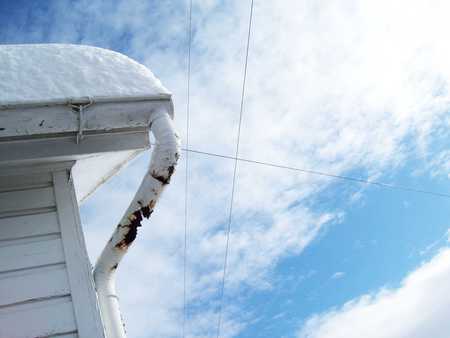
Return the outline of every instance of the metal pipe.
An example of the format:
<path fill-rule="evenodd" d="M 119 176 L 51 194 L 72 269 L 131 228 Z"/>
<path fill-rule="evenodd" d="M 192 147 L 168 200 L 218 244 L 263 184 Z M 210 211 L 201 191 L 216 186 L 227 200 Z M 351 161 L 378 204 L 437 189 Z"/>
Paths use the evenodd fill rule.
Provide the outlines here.
<path fill-rule="evenodd" d="M 125 332 L 120 313 L 118 300 L 115 287 L 116 271 L 118 265 L 137 235 L 137 229 L 141 224 L 143 217 L 149 218 L 165 186 L 169 183 L 176 166 L 179 156 L 179 138 L 174 129 L 172 120 L 167 112 L 161 112 L 152 117 L 150 124 L 150 128 L 156 140 L 149 167 L 133 199 L 128 208 L 99 257 L 94 269 L 94 278 L 96 286 L 100 310 L 107 338 L 126 338 Z"/>

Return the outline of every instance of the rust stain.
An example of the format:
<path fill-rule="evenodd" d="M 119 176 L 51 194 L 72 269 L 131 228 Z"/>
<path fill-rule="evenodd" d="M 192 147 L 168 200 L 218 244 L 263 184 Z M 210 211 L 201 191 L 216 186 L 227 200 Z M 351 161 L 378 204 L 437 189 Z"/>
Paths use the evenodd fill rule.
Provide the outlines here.
<path fill-rule="evenodd" d="M 123 239 L 115 245 L 116 248 L 123 249 L 127 249 L 130 244 L 134 241 L 137 235 L 137 228 L 141 226 L 142 217 L 140 209 L 132 213 L 129 217 L 130 223 L 126 225 L 122 225 L 122 227 L 127 227 L 128 229 L 127 233 L 125 234 Z"/>
<path fill-rule="evenodd" d="M 154 172 L 151 173 L 152 177 L 159 181 L 164 185 L 166 185 L 170 183 L 171 176 L 172 176 L 175 170 L 175 166 L 173 165 L 172 165 L 168 167 L 168 173 L 167 177 L 162 175 L 158 175 Z"/>
<path fill-rule="evenodd" d="M 146 218 L 148 219 L 152 213 L 154 211 L 148 207 L 150 206 L 146 206 L 142 208 L 141 209 L 142 215 Z"/>
<path fill-rule="evenodd" d="M 175 167 L 176 166 L 172 165 L 168 167 L 168 173 L 169 171 L 168 179 L 170 180 L 171 177 L 175 171 Z"/>
<path fill-rule="evenodd" d="M 137 228 L 143 225 L 141 223 L 144 217 L 148 219 L 151 215 L 156 204 L 156 200 L 151 199 L 147 205 L 145 205 L 140 201 L 136 202 L 140 205 L 140 208 L 134 212 L 128 217 L 130 223 L 123 225 L 119 224 L 118 227 L 128 228 L 128 230 L 125 234 L 123 239 L 115 245 L 115 247 L 122 250 L 126 250 L 137 237 Z M 170 180 L 175 171 L 175 163 L 167 168 L 167 175 L 158 175 L 154 170 L 151 174 L 152 177 L 160 182 L 164 185 L 170 184 Z M 176 163 L 180 157 L 178 151 L 175 155 Z M 157 191 L 153 188 L 153 191 L 156 195 Z"/>
<path fill-rule="evenodd" d="M 141 222 L 144 217 L 148 219 L 153 212 L 154 207 L 156 203 L 156 200 L 151 200 L 148 205 L 142 207 L 142 202 L 138 201 L 138 204 L 141 205 L 141 208 L 132 213 L 129 217 L 130 224 L 124 225 L 118 225 L 118 227 L 124 227 L 129 228 L 123 239 L 115 245 L 115 247 L 123 250 L 127 249 L 136 238 L 137 236 L 137 228 L 142 226 Z"/>
<path fill-rule="evenodd" d="M 151 215 L 153 212 L 154 207 L 157 201 L 151 200 L 148 205 L 144 206 L 143 205 L 141 201 L 138 201 L 138 203 L 141 207 L 141 209 L 140 209 L 143 216 L 148 219 Z"/>
<path fill-rule="evenodd" d="M 169 184 L 170 180 L 170 179 L 161 175 L 157 175 L 156 173 L 152 173 L 152 177 L 159 181 L 164 185 Z"/>
<path fill-rule="evenodd" d="M 149 204 L 148 205 L 151 210 L 153 210 L 156 204 L 156 201 L 154 200 L 150 200 Z"/>

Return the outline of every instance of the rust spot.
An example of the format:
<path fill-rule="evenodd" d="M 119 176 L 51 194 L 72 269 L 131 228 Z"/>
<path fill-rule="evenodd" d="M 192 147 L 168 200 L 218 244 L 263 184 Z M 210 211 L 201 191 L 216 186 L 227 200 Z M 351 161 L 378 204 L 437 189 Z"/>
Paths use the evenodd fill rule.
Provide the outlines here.
<path fill-rule="evenodd" d="M 164 185 L 166 185 L 170 183 L 171 176 L 172 176 L 175 170 L 175 166 L 173 165 L 172 165 L 168 167 L 168 173 L 167 177 L 166 177 L 162 175 L 158 175 L 155 173 L 154 172 L 151 174 L 153 178 L 154 178 L 159 181 Z"/>
<path fill-rule="evenodd" d="M 154 211 L 148 207 L 150 206 L 146 206 L 142 208 L 141 207 L 142 214 L 144 217 L 148 219 L 152 213 Z"/>
<path fill-rule="evenodd" d="M 175 170 L 175 166 L 173 165 L 172 165 L 168 167 L 169 176 L 169 180 L 170 178 L 173 174 Z"/>
<path fill-rule="evenodd" d="M 156 204 L 156 201 L 154 200 L 150 200 L 149 205 L 148 203 L 149 208 L 153 210 Z"/>
<path fill-rule="evenodd" d="M 155 175 L 157 174 L 152 173 L 152 177 L 159 181 L 164 185 L 168 184 L 170 180 L 170 179 L 167 178 L 161 175 L 162 176 L 158 175 Z"/>
<path fill-rule="evenodd" d="M 132 213 L 129 217 L 130 224 L 124 225 L 119 224 L 118 227 L 124 227 L 129 228 L 123 239 L 118 243 L 114 246 L 120 249 L 127 249 L 130 245 L 136 238 L 137 234 L 137 228 L 142 226 L 141 222 L 144 217 L 148 219 L 151 215 L 153 213 L 153 209 L 156 203 L 156 200 L 151 200 L 147 206 L 143 206 L 141 201 L 136 202 L 141 206 L 141 208 Z"/>
<path fill-rule="evenodd" d="M 153 200 L 151 200 L 148 206 L 143 206 L 142 202 L 140 201 L 136 202 L 142 207 L 140 209 L 143 216 L 148 219 L 152 213 L 153 212 L 153 208 L 155 204 Z"/>
<path fill-rule="evenodd" d="M 118 243 L 115 246 L 120 249 L 126 249 L 135 239 L 137 235 L 137 228 L 141 226 L 142 217 L 141 212 L 140 208 L 139 210 L 134 211 L 134 213 L 130 215 L 129 219 L 131 223 L 123 226 L 128 228 L 128 230 L 123 239 Z"/>

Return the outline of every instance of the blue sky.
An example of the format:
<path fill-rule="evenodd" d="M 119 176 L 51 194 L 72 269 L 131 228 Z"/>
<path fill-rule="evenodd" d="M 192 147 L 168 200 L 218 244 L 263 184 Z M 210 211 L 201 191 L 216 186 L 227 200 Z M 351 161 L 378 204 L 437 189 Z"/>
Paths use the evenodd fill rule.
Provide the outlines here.
<path fill-rule="evenodd" d="M 255 2 L 240 156 L 444 193 L 450 192 L 449 109 L 450 51 L 446 46 L 447 19 L 445 2 L 390 1 L 326 1 L 316 4 L 311 1 Z M 224 310 L 223 337 L 350 338 L 354 337 L 409 338 L 447 338 L 450 300 L 435 291 L 423 296 L 419 290 L 447 290 L 450 283 L 448 232 L 450 225 L 450 198 L 369 186 L 290 171 L 241 163 L 238 172 Z M 177 127 L 185 140 L 186 96 L 186 3 L 181 1 L 78 1 L 2 1 L 0 7 L 0 43 L 85 43 L 119 51 L 147 65 L 174 94 Z M 232 155 L 236 139 L 249 1 L 194 1 L 190 139 L 192 148 Z M 184 164 L 183 160 L 153 219 L 141 229 L 140 236 L 119 271 L 118 287 L 129 337 L 179 337 L 181 333 L 183 256 Z M 191 154 L 188 249 L 188 337 L 215 337 L 221 268 L 224 252 L 224 233 L 230 201 L 233 161 Z M 90 258 L 95 259 L 134 192 L 147 165 L 149 155 L 144 153 L 80 207 Z M 358 326 L 349 318 L 358 318 Z"/>

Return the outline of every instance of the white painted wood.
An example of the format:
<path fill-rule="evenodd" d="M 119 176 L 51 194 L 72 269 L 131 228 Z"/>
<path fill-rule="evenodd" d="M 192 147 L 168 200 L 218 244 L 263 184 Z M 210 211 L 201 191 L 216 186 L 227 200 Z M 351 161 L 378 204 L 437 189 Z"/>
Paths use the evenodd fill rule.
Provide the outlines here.
<path fill-rule="evenodd" d="M 92 274 L 92 270 L 89 261 L 80 222 L 76 200 L 73 185 L 69 178 L 67 170 L 57 171 L 53 173 L 55 194 L 57 202 L 57 210 L 61 231 L 69 280 L 76 318 L 78 326 L 78 334 L 80 338 L 99 338 L 104 337 L 104 333 L 96 296 Z"/>
<path fill-rule="evenodd" d="M 13 217 L 9 217 L 1 219 L 0 224 L 0 240 L 8 240 L 49 234 L 56 233 L 60 231 L 56 212 L 49 212 L 51 213 L 46 213 Z"/>
<path fill-rule="evenodd" d="M 46 173 L 33 174 L 25 175 L 16 175 L 0 176 L 0 192 L 28 189 L 33 188 L 37 188 L 52 185 L 52 175 L 48 172 Z"/>
<path fill-rule="evenodd" d="M 35 243 L 45 241 L 60 240 L 61 236 L 60 233 L 53 233 L 51 234 L 26 237 L 22 237 L 17 239 L 7 240 L 0 241 L 0 249 L 4 248 L 5 247 L 10 247 L 28 245 L 32 243 Z"/>
<path fill-rule="evenodd" d="M 0 193 L 0 213 L 5 212 L 10 212 L 25 209 L 39 208 L 50 207 L 55 205 L 55 200 L 52 187 L 45 187 L 47 188 L 42 188 L 26 190 L 20 190 L 8 192 L 4 192 Z"/>
<path fill-rule="evenodd" d="M 54 335 L 46 337 L 44 338 L 77 338 L 79 337 L 77 333 L 75 332 L 71 333 L 63 334 Z"/>
<path fill-rule="evenodd" d="M 70 290 L 66 268 L 65 264 L 58 264 L 50 266 L 34 268 L 6 273 L 0 273 L 0 307 L 11 304 L 35 300 L 42 298 L 66 295 L 70 295 Z"/>
<path fill-rule="evenodd" d="M 42 160 L 47 161 L 61 159 L 62 156 L 66 159 L 76 159 L 83 155 L 116 151 L 146 149 L 150 147 L 148 129 L 144 128 L 140 128 L 137 130 L 129 131 L 119 131 L 97 134 L 86 134 L 79 144 L 76 143 L 76 133 L 64 136 L 40 138 L 33 138 L 26 140 L 22 140 L 0 141 L 0 163 L 18 163 Z"/>
<path fill-rule="evenodd" d="M 61 333 L 73 332 L 77 330 L 73 310 L 72 302 L 70 296 L 66 296 L 30 303 L 26 303 L 10 307 L 6 307 L 0 308 L 0 337 L 9 338 L 23 338 L 46 337 Z"/>
<path fill-rule="evenodd" d="M 13 211 L 0 213 L 0 224 L 1 223 L 3 219 L 14 217 L 17 217 L 29 215 L 33 215 L 47 213 L 55 212 L 56 211 L 56 207 L 46 207 L 42 208 L 38 208 L 24 209 Z"/>
<path fill-rule="evenodd" d="M 20 135 L 28 135 L 37 133 L 42 134 L 54 133 L 56 129 L 59 132 L 72 132 L 77 130 L 78 122 L 78 117 L 68 105 L 60 105 L 62 106 L 44 107 L 33 107 L 4 109 L 0 109 L 0 119 L 2 122 L 2 128 L 5 128 L 0 135 L 3 137 L 12 137 Z"/>
<path fill-rule="evenodd" d="M 0 132 L 0 140 L 13 137 L 35 135 L 41 135 L 57 133 L 65 133 L 78 132 L 79 126 L 79 116 L 66 104 L 62 104 L 53 106 L 41 107 L 35 106 L 4 109 L 0 106 L 0 118 L 3 128 Z M 167 112 L 171 114 L 173 109 L 171 99 L 167 98 L 162 100 L 142 100 L 139 102 L 120 102 L 106 103 L 96 102 L 84 111 L 84 131 L 107 131 L 116 129 L 148 127 L 148 123 L 152 114 L 159 111 Z"/>
<path fill-rule="evenodd" d="M 58 263 L 62 263 L 65 261 L 61 238 L 55 238 L 47 239 L 45 238 L 39 241 L 23 242 L 22 239 L 20 244 L 12 245 L 12 244 L 0 247 L 0 272 L 29 268 L 38 266 Z"/>
<path fill-rule="evenodd" d="M 61 159 L 61 161 L 55 162 L 35 162 L 29 165 L 25 165 L 21 164 L 17 165 L 11 164 L 0 164 L 0 178 L 4 178 L 8 179 L 8 177 L 19 176 L 19 175 L 23 177 L 30 176 L 35 176 L 35 174 L 43 175 L 45 176 L 50 175 L 51 177 L 51 181 L 53 181 L 53 177 L 51 176 L 51 171 L 53 171 L 71 168 L 76 162 L 72 160 L 65 160 Z"/>

